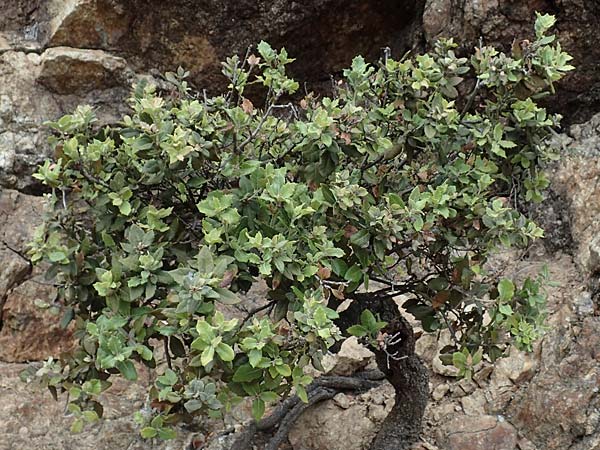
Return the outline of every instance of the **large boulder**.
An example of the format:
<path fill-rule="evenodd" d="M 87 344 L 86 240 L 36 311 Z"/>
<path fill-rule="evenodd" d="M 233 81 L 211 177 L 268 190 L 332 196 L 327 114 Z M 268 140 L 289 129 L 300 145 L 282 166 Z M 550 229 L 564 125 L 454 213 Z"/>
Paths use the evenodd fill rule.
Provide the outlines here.
<path fill-rule="evenodd" d="M 557 89 L 557 96 L 547 103 L 551 109 L 564 115 L 568 123 L 578 123 L 589 119 L 593 113 L 599 111 L 600 89 L 600 75 L 598 69 L 600 50 L 596 38 L 600 4 L 597 0 L 541 0 L 527 1 L 505 0 L 464 0 L 458 3 L 453 0 L 427 0 L 423 17 L 423 29 L 426 41 L 430 43 L 438 37 L 452 37 L 469 50 L 481 40 L 486 45 L 495 45 L 509 52 L 514 39 L 531 39 L 533 22 L 537 11 L 556 15 L 558 23 L 557 33 L 562 45 L 574 58 L 573 64 L 578 68 L 562 81 Z"/>
<path fill-rule="evenodd" d="M 0 361 L 11 362 L 19 362 L 45 359 L 51 356 L 58 356 L 61 352 L 69 349 L 74 343 L 70 330 L 65 330 L 59 325 L 60 315 L 64 313 L 60 303 L 54 303 L 56 296 L 56 288 L 44 280 L 40 269 L 33 270 L 26 258 L 26 244 L 32 239 L 34 228 L 41 222 L 44 202 L 42 197 L 29 196 L 15 191 L 0 190 Z"/>
<path fill-rule="evenodd" d="M 247 47 L 263 39 L 277 46 L 285 46 L 297 60 L 291 67 L 292 74 L 312 88 L 323 91 L 330 90 L 330 77 L 348 65 L 355 54 L 362 54 L 369 60 L 376 60 L 388 45 L 397 57 L 409 50 L 421 50 L 431 45 L 436 38 L 454 36 L 469 49 L 482 37 L 485 42 L 509 49 L 513 39 L 529 37 L 535 10 L 556 13 L 559 23 L 559 35 L 567 50 L 574 55 L 577 68 L 558 88 L 558 98 L 548 105 L 566 115 L 569 122 L 581 121 L 599 108 L 600 78 L 596 66 L 600 50 L 595 44 L 595 27 L 600 7 L 596 0 L 562 0 L 560 10 L 549 0 L 519 3 L 512 0 L 464 0 L 458 8 L 452 0 L 365 0 L 253 1 L 210 0 L 199 3 L 194 0 L 55 0 L 6 0 L 0 23 L 0 58 L 0 93 L 6 95 L 3 105 L 9 105 L 15 120 L 0 125 L 0 186 L 32 191 L 39 189 L 29 177 L 31 170 L 49 151 L 43 140 L 47 132 L 41 125 L 44 120 L 54 119 L 81 103 L 90 103 L 103 109 L 121 110 L 127 89 L 114 90 L 132 80 L 130 69 L 138 74 L 159 73 L 182 66 L 191 72 L 191 80 L 197 88 L 214 92 L 226 86 L 218 63 L 231 54 L 245 54 Z M 35 98 L 35 108 L 27 106 Z"/>
<path fill-rule="evenodd" d="M 123 59 L 98 50 L 81 50 L 66 48 L 53 48 L 40 55 L 33 52 L 9 51 L 0 53 L 0 187 L 16 189 L 29 193 L 40 193 L 40 187 L 29 175 L 49 155 L 50 149 L 47 143 L 49 130 L 43 123 L 72 111 L 79 104 L 89 104 L 95 107 L 101 124 L 115 122 L 119 114 L 125 111 L 124 99 L 129 91 L 129 80 L 132 76 Z"/>
<path fill-rule="evenodd" d="M 596 114 L 590 121 L 583 124 L 572 126 L 568 132 L 560 137 L 557 144 L 562 146 L 561 160 L 551 169 L 552 189 L 560 194 L 565 201 L 564 209 L 569 211 L 571 233 L 576 246 L 575 252 L 576 260 L 588 274 L 600 273 L 600 250 L 599 246 L 600 238 L 600 114 Z"/>
<path fill-rule="evenodd" d="M 194 0 L 38 0 L 31 2 L 20 0 L 7 0 L 0 22 L 0 186 L 38 193 L 41 188 L 30 177 L 33 168 L 49 154 L 46 138 L 49 131 L 41 124 L 69 112 L 78 104 L 90 104 L 98 110 L 104 123 L 117 121 L 118 113 L 124 111 L 124 102 L 135 74 L 159 74 L 182 66 L 191 72 L 191 80 L 199 88 L 214 92 L 225 87 L 225 79 L 221 74 L 220 61 L 234 53 L 245 54 L 247 47 L 265 39 L 277 46 L 285 46 L 298 61 L 292 65 L 293 73 L 312 87 L 329 86 L 329 74 L 337 72 L 349 64 L 353 56 L 360 53 L 371 59 L 376 59 L 386 45 L 396 49 L 399 54 L 414 47 L 419 38 L 420 14 L 424 0 L 397 1 L 361 0 L 348 3 L 341 0 L 312 0 L 303 2 L 277 1 L 242 1 L 210 0 L 200 4 Z"/>
<path fill-rule="evenodd" d="M 97 90 L 104 90 L 121 85 L 127 85 L 129 72 L 126 61 L 122 58 L 114 56 L 101 50 L 92 50 L 76 49 L 68 47 L 54 47 L 47 50 L 42 54 L 40 72 L 36 80 L 52 92 L 60 94 L 82 94 Z"/>
<path fill-rule="evenodd" d="M 458 417 L 446 424 L 440 431 L 439 443 L 444 449 L 451 450 L 515 450 L 517 443 L 517 433 L 514 427 L 500 416 L 494 416 L 482 415 L 484 416 L 462 417 Z"/>

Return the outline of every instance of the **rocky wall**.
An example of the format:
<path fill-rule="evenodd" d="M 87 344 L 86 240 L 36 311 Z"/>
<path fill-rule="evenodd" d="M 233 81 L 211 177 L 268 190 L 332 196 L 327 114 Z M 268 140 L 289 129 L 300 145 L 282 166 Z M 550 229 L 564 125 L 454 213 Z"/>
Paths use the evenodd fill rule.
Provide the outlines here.
<path fill-rule="evenodd" d="M 507 254 L 505 263 L 521 275 L 549 263 L 552 275 L 562 284 L 550 292 L 549 332 L 530 355 L 514 352 L 495 366 L 483 365 L 472 382 L 456 380 L 435 358 L 440 345 L 431 335 L 419 339 L 419 351 L 432 367 L 431 398 L 421 450 L 600 450 L 600 342 L 599 296 L 600 265 L 600 115 L 591 116 L 600 109 L 600 47 L 594 43 L 600 7 L 598 0 L 309 0 L 305 2 L 248 0 L 3 0 L 0 16 L 0 242 L 0 284 L 0 450 L 43 449 L 161 449 L 222 448 L 209 429 L 198 432 L 184 430 L 175 442 L 143 444 L 134 436 L 134 425 L 127 415 L 145 406 L 142 386 L 120 383 L 107 396 L 107 420 L 80 436 L 66 433 L 70 419 L 63 414 L 64 398 L 58 403 L 34 385 L 20 384 L 18 374 L 27 361 L 38 361 L 70 347 L 72 334 L 58 325 L 62 312 L 54 287 L 21 256 L 44 207 L 40 187 L 29 177 L 32 170 L 47 154 L 45 120 L 56 118 L 83 102 L 95 106 L 102 123 L 114 122 L 126 109 L 124 102 L 131 82 L 140 76 L 154 76 L 182 65 L 192 72 L 194 86 L 217 91 L 224 81 L 219 74 L 219 61 L 231 53 L 244 53 L 247 46 L 263 39 L 286 47 L 297 60 L 292 71 L 312 88 L 328 87 L 329 75 L 343 69 L 358 52 L 374 60 L 387 45 L 397 54 L 426 47 L 438 36 L 456 36 L 467 48 L 480 40 L 509 48 L 513 39 L 529 36 L 535 10 L 557 14 L 559 37 L 574 56 L 577 70 L 558 87 L 560 94 L 550 107 L 565 114 L 567 123 L 579 123 L 559 138 L 564 158 L 550 170 L 552 181 L 550 201 L 535 211 L 547 230 L 549 245 L 535 249 L 522 262 Z M 307 411 L 289 437 L 292 450 L 363 450 L 393 403 L 393 390 L 385 385 L 363 395 L 342 394 Z M 370 363 L 368 352 L 348 342 L 332 365 L 334 370 L 347 374 Z M 243 409 L 236 418 L 248 417 Z"/>

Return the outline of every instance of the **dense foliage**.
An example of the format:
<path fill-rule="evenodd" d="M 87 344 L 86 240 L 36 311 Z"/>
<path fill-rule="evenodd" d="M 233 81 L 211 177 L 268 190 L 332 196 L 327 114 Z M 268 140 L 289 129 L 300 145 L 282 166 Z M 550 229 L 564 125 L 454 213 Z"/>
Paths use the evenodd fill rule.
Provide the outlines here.
<path fill-rule="evenodd" d="M 349 329 L 340 329 L 335 322 L 362 289 L 383 302 L 405 294 L 404 307 L 419 320 L 427 333 L 449 327 L 456 342 L 444 357 L 467 375 L 482 357 L 496 359 L 510 343 L 526 349 L 539 334 L 543 316 L 544 297 L 539 280 L 528 279 L 522 284 L 493 278 L 483 270 L 489 253 L 501 246 L 524 246 L 544 232 L 521 212 L 524 201 L 542 201 L 542 190 L 549 184 L 539 166 L 553 156 L 546 142 L 560 118 L 535 104 L 570 69 L 570 58 L 547 32 L 554 22 L 552 16 L 538 15 L 534 40 L 515 43 L 510 56 L 489 47 L 476 48 L 471 58 L 456 57 L 452 40 L 440 40 L 429 54 L 395 60 L 388 56 L 374 66 L 357 56 L 335 86 L 331 98 L 307 94 L 297 103 L 299 84 L 286 76 L 287 53 L 260 42 L 256 54 L 228 58 L 222 68 L 230 83 L 227 94 L 211 97 L 190 91 L 184 70 L 167 74 L 161 88 L 140 80 L 130 100 L 131 112 L 118 126 L 97 127 L 92 109 L 83 107 L 53 123 L 55 159 L 45 163 L 35 176 L 52 189 L 48 218 L 31 245 L 32 260 L 49 262 L 48 276 L 57 281 L 65 308 L 64 325 L 74 322 L 79 348 L 36 371 L 53 390 L 69 390 L 75 431 L 102 413 L 97 399 L 115 373 L 136 381 L 139 363 L 158 371 L 149 394 L 152 408 L 138 415 L 144 437 L 172 437 L 171 424 L 201 414 L 219 415 L 246 395 L 252 398 L 254 416 L 263 416 L 266 403 L 279 400 L 293 389 L 303 399 L 311 379 L 303 372 L 308 363 L 319 369 L 321 358 L 334 343 L 350 333 L 375 346 L 386 346 L 383 324 L 374 312 L 364 310 Z M 244 293 L 259 280 L 265 280 L 269 290 L 260 308 L 244 307 Z M 258 107 L 243 95 L 249 85 L 262 86 L 265 102 Z"/>

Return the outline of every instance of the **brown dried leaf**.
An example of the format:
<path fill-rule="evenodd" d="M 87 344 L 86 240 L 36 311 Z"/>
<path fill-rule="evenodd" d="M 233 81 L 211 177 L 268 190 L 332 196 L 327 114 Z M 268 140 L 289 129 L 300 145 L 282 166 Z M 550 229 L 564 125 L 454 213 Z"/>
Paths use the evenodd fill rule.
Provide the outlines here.
<path fill-rule="evenodd" d="M 439 291 L 433 298 L 432 301 L 432 305 L 433 309 L 438 309 L 446 303 L 450 296 L 450 291 L 446 290 L 441 290 L 443 291 Z"/>
<path fill-rule="evenodd" d="M 254 107 L 252 103 L 249 99 L 245 98 L 244 98 L 241 105 L 242 110 L 247 114 L 252 114 L 254 111 Z"/>
<path fill-rule="evenodd" d="M 336 308 L 336 312 L 340 313 L 348 309 L 351 304 L 353 301 L 353 299 L 346 299 L 345 301 L 343 295 L 342 293 L 342 297 L 338 297 L 335 290 L 333 290 L 332 293 L 335 297 L 339 299 L 344 301 Z"/>
<path fill-rule="evenodd" d="M 280 286 L 281 282 L 281 276 L 278 272 L 273 278 L 271 283 L 273 290 L 275 290 Z"/>
<path fill-rule="evenodd" d="M 452 274 L 452 282 L 456 284 L 460 283 L 461 282 L 462 274 L 462 270 L 461 272 L 458 268 L 454 268 Z"/>
<path fill-rule="evenodd" d="M 320 279 L 325 280 L 329 279 L 331 275 L 331 269 L 327 267 L 320 267 L 317 272 L 317 275 Z"/>
<path fill-rule="evenodd" d="M 260 62 L 260 57 L 257 57 L 257 56 L 253 54 L 248 57 L 247 61 L 250 66 L 255 66 L 259 64 Z"/>
<path fill-rule="evenodd" d="M 226 288 L 230 286 L 236 274 L 236 270 L 229 270 L 224 273 L 223 280 L 220 282 L 219 287 L 224 288 Z"/>
<path fill-rule="evenodd" d="M 348 224 L 344 229 L 344 237 L 348 239 L 357 232 L 358 232 L 358 229 L 354 226 L 350 224 Z"/>
<path fill-rule="evenodd" d="M 418 178 L 422 181 L 426 181 L 429 179 L 429 175 L 428 171 L 422 171 L 417 174 Z"/>

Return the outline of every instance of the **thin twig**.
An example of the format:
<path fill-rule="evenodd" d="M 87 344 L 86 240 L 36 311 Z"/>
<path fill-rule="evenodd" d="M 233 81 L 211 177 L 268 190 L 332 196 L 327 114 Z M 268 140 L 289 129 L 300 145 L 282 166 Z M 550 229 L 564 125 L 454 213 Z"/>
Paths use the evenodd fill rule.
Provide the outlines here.
<path fill-rule="evenodd" d="M 166 356 L 166 360 L 167 362 L 168 368 L 172 370 L 172 364 L 171 357 L 168 346 L 168 338 L 167 336 L 163 336 L 164 351 Z"/>

